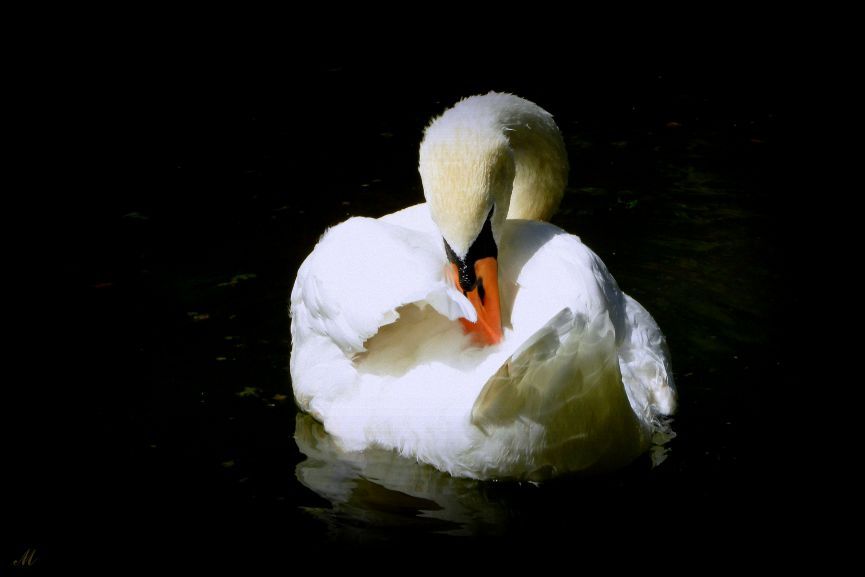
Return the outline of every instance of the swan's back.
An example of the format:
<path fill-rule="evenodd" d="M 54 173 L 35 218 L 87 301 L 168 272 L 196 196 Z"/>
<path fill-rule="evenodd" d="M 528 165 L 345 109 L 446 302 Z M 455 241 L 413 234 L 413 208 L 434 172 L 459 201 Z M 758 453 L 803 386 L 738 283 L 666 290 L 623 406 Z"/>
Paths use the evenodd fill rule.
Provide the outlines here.
<path fill-rule="evenodd" d="M 503 343 L 493 347 L 476 347 L 453 319 L 467 313 L 445 279 L 441 240 L 429 232 L 428 211 L 421 205 L 381 219 L 352 219 L 330 230 L 302 267 L 292 296 L 292 375 L 298 405 L 318 418 L 344 449 L 357 450 L 372 446 L 387 447 L 461 477 L 542 479 L 562 472 L 607 469 L 625 464 L 650 447 L 653 435 L 668 431 L 662 417 L 672 411 L 674 395 L 661 333 L 643 308 L 621 292 L 599 258 L 577 238 L 548 223 L 508 220 L 502 253 L 502 308 L 509 311 Z M 366 272 L 362 252 L 374 249 L 376 257 L 399 263 L 394 271 L 405 272 L 400 291 L 374 297 L 382 279 Z M 339 299 L 342 289 L 362 297 Z"/>

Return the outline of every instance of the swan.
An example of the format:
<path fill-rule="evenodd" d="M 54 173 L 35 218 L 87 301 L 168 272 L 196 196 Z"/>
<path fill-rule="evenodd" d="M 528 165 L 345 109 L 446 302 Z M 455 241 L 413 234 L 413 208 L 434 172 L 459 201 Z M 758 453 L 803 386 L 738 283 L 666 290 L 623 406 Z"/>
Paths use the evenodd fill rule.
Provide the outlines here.
<path fill-rule="evenodd" d="M 299 268 L 290 298 L 291 336 L 290 374 L 296 405 L 322 423 L 341 451 L 352 452 L 374 447 L 388 449 L 461 478 L 544 480 L 563 473 L 613 470 L 651 449 L 656 450 L 673 435 L 668 417 L 676 410 L 676 391 L 665 338 L 651 315 L 636 301 L 622 292 L 601 259 L 576 237 L 547 222 L 559 207 L 569 170 L 563 139 L 550 113 L 528 100 L 509 94 L 491 92 L 461 100 L 427 125 L 419 150 L 419 170 L 426 202 L 379 218 L 353 217 L 327 230 Z"/>

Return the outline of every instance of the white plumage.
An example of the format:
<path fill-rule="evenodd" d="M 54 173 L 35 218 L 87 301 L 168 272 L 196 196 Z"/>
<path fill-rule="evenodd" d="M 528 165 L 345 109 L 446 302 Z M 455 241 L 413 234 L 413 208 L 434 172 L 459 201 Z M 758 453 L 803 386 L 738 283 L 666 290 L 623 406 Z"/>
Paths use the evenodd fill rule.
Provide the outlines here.
<path fill-rule="evenodd" d="M 566 180 L 567 164 L 563 143 L 550 115 L 535 105 L 515 96 L 492 93 L 463 100 L 431 124 L 421 145 L 420 168 L 427 202 L 378 219 L 353 218 L 328 230 L 300 268 L 291 296 L 292 336 L 291 372 L 296 403 L 319 420 L 343 450 L 354 451 L 376 446 L 394 450 L 460 477 L 543 479 L 562 472 L 607 469 L 627 463 L 670 432 L 662 417 L 675 411 L 675 392 L 663 335 L 647 310 L 620 290 L 600 258 L 573 236 L 550 224 L 536 220 L 548 218 L 557 208 Z M 491 346 L 479 346 L 456 319 L 477 320 L 478 313 L 449 274 L 443 239 L 464 259 L 491 211 L 492 232 L 498 249 L 498 272 L 503 340 Z"/>

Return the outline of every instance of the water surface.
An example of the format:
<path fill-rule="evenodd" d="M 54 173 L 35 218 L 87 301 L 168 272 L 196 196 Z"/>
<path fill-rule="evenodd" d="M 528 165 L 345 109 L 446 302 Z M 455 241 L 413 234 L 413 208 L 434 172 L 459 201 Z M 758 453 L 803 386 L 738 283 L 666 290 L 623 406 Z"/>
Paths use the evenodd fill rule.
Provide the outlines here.
<path fill-rule="evenodd" d="M 587 547 L 636 534 L 711 549 L 725 542 L 724 524 L 748 518 L 734 538 L 753 546 L 763 525 L 779 521 L 774 472 L 773 397 L 790 379 L 784 312 L 795 299 L 785 286 L 784 215 L 778 182 L 777 112 L 770 98 L 743 94 L 752 76 L 714 79 L 661 70 L 640 71 L 622 80 L 605 74 L 593 79 L 595 91 L 542 82 L 530 75 L 516 81 L 465 75 L 400 91 L 361 69 L 337 66 L 309 72 L 306 115 L 290 113 L 299 102 L 287 85 L 252 84 L 248 93 L 209 100 L 205 89 L 160 96 L 158 108 L 127 128 L 145 131 L 147 141 L 111 175 L 122 194 L 97 196 L 64 272 L 78 301 L 73 313 L 87 339 L 80 352 L 90 383 L 79 393 L 87 401 L 89 418 L 80 423 L 83 441 L 74 447 L 77 506 L 96 518 L 95 529 L 77 529 L 61 522 L 53 543 L 79 537 L 110 541 L 117 556 L 165 553 L 181 541 L 195 558 L 223 559 L 248 555 L 291 564 L 314 550 L 377 550 L 397 543 L 417 548 L 537 546 L 563 540 Z M 600 477 L 559 479 L 543 484 L 463 481 L 380 450 L 361 455 L 341 455 L 317 423 L 295 410 L 287 367 L 290 344 L 287 299 L 297 268 L 325 228 L 353 215 L 379 216 L 422 200 L 415 153 L 425 122 L 457 98 L 491 88 L 512 90 L 550 109 L 563 131 L 571 161 L 571 179 L 556 224 L 577 235 L 602 257 L 621 286 L 652 313 L 668 337 L 681 402 L 667 459 L 655 469 L 646 455 L 620 472 Z"/>

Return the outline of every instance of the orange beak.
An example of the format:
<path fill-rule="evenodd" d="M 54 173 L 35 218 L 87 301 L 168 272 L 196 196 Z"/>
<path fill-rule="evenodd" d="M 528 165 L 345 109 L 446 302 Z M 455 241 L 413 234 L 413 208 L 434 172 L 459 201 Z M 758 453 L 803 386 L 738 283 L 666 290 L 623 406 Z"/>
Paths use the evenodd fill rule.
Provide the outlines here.
<path fill-rule="evenodd" d="M 503 337 L 503 333 L 501 324 L 498 280 L 497 261 L 495 257 L 486 257 L 475 261 L 475 272 L 477 279 L 477 284 L 473 290 L 464 293 L 474 307 L 477 313 L 477 322 L 473 323 L 465 318 L 460 319 L 466 333 L 471 333 L 480 344 L 487 345 L 493 345 L 499 343 Z M 457 287 L 460 287 L 457 266 L 451 262 L 451 273 Z"/>

